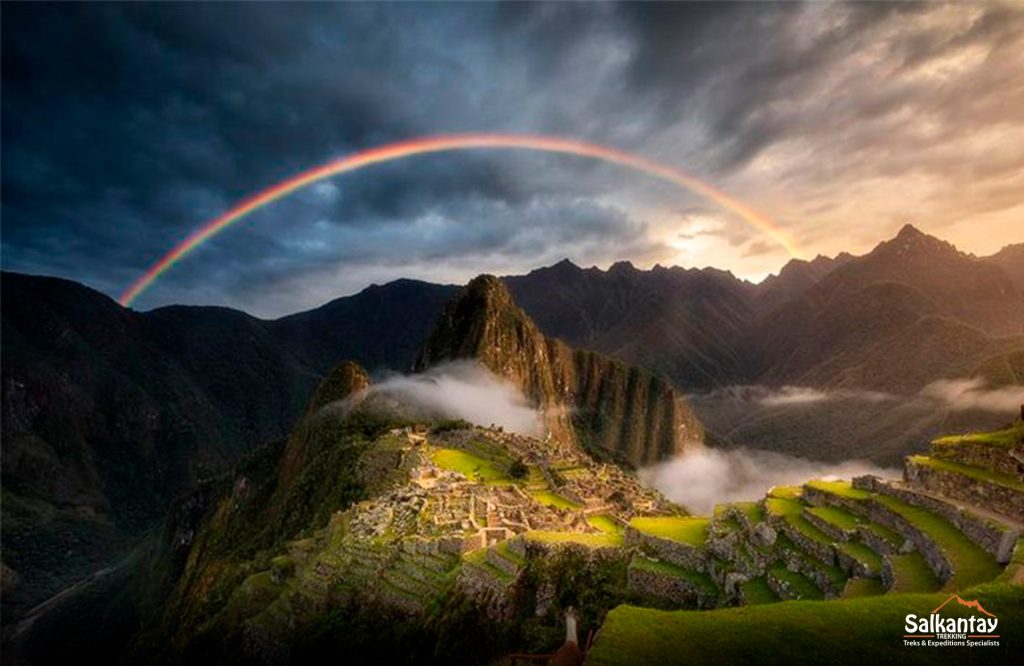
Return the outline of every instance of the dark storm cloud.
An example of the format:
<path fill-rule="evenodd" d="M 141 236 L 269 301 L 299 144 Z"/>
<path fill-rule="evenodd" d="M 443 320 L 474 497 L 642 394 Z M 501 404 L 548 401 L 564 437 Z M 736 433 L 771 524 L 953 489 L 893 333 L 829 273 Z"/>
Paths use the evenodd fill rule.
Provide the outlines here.
<path fill-rule="evenodd" d="M 559 134 L 620 146 L 672 164 L 741 192 L 757 186 L 795 194 L 805 208 L 827 214 L 839 205 L 835 188 L 858 179 L 953 173 L 988 197 L 963 203 L 966 211 L 1012 205 L 1024 151 L 990 151 L 990 159 L 958 162 L 955 157 L 984 129 L 1009 122 L 1006 101 L 1024 104 L 1020 75 L 1021 13 L 1008 5 L 973 5 L 971 20 L 943 23 L 944 5 L 694 4 L 335 4 L 305 3 L 3 4 L 2 197 L 4 268 L 65 275 L 116 294 L 189 232 L 245 196 L 296 172 L 354 150 L 423 134 L 483 131 Z M 410 274 L 445 280 L 465 279 L 472 270 L 520 271 L 568 254 L 581 264 L 672 256 L 658 238 L 683 238 L 631 209 L 630 202 L 662 207 L 676 215 L 721 214 L 661 183 L 586 159 L 505 151 L 424 157 L 375 167 L 302 192 L 259 212 L 182 263 L 139 304 L 145 307 L 173 301 L 240 304 L 265 314 L 294 310 L 374 281 Z M 745 247 L 745 256 L 771 256 L 771 247 L 738 220 L 726 217 L 691 234 Z M 987 65 L 945 81 L 916 76 L 949 53 L 986 47 Z M 902 132 L 902 113 L 929 118 L 930 132 Z M 920 200 L 948 210 L 940 188 Z M 281 294 L 269 305 L 260 294 Z M 810 228 L 807 243 L 824 234 Z"/>

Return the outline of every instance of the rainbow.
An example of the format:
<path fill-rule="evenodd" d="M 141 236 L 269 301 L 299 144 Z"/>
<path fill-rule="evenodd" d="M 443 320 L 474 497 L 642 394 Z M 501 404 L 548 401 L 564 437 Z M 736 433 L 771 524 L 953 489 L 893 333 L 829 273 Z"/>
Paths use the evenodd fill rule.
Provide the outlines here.
<path fill-rule="evenodd" d="M 423 137 L 363 150 L 302 172 L 245 199 L 226 212 L 194 231 L 153 265 L 120 296 L 120 304 L 128 307 L 161 276 L 206 241 L 253 212 L 315 182 L 377 164 L 424 154 L 473 149 L 521 149 L 582 156 L 597 159 L 639 171 L 700 195 L 737 215 L 785 248 L 794 258 L 803 255 L 795 243 L 768 217 L 725 193 L 687 173 L 640 156 L 605 146 L 563 138 L 535 135 L 505 134 L 457 134 Z"/>

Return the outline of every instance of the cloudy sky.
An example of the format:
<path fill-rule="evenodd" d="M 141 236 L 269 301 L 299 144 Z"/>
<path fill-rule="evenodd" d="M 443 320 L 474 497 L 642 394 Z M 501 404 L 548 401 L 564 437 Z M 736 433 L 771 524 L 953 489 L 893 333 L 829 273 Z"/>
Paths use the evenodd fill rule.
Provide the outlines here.
<path fill-rule="evenodd" d="M 908 221 L 981 256 L 1024 237 L 1024 9 L 1010 4 L 451 4 L 153 4 L 2 4 L 2 252 L 3 269 L 70 277 L 115 296 L 186 235 L 245 196 L 306 168 L 365 148 L 428 134 L 470 132 L 540 133 L 607 144 L 685 170 L 766 214 L 808 253 L 865 252 Z M 173 302 L 226 304 L 268 316 L 294 311 L 401 276 L 459 283 L 479 272 L 519 273 L 567 257 L 579 264 L 606 266 L 616 260 L 724 268 L 757 280 L 786 263 L 787 251 L 732 214 L 699 197 L 616 166 L 577 157 L 490 149 L 405 159 L 326 181 L 261 210 L 211 241 L 166 274 L 136 304 L 144 309 Z"/>

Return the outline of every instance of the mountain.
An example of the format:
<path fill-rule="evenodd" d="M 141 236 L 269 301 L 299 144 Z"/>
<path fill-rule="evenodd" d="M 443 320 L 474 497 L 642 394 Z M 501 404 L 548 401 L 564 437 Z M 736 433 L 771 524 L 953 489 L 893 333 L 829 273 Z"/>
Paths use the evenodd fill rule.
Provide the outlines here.
<path fill-rule="evenodd" d="M 995 254 L 988 257 L 983 258 L 982 261 L 999 267 L 1007 274 L 1017 287 L 1019 291 L 1024 292 L 1024 243 L 1010 244 Z"/>
<path fill-rule="evenodd" d="M 988 358 L 1024 348 L 1024 297 L 1002 269 L 958 251 L 955 247 L 907 225 L 891 240 L 883 242 L 866 255 L 849 260 L 826 275 L 822 281 L 757 321 L 752 327 L 751 343 L 759 364 L 755 377 L 758 381 L 816 386 L 844 386 L 906 393 L 915 391 L 937 378 L 966 376 Z"/>
<path fill-rule="evenodd" d="M 745 376 L 749 360 L 741 338 L 752 316 L 750 298 L 751 286 L 725 271 L 654 267 L 651 271 L 640 271 L 628 262 L 617 263 L 604 272 L 596 268 L 582 269 L 566 260 L 550 267 L 539 269 L 524 275 L 503 278 L 516 300 L 546 334 L 563 339 L 575 347 L 601 352 L 669 378 L 679 387 L 706 388 L 738 381 Z"/>
<path fill-rule="evenodd" d="M 754 306 L 757 313 L 762 315 L 769 313 L 788 301 L 800 296 L 817 284 L 835 269 L 851 260 L 854 256 L 844 252 L 833 258 L 821 255 L 810 261 L 799 259 L 792 259 L 781 269 L 778 275 L 770 275 L 754 288 Z"/>
<path fill-rule="evenodd" d="M 514 301 L 508 288 L 495 277 L 484 275 L 473 280 L 446 307 L 418 357 L 416 367 L 421 370 L 445 361 L 470 358 L 480 361 L 492 371 L 512 381 L 546 415 L 547 425 L 554 437 L 581 443 L 587 451 L 639 466 L 677 454 L 702 440 L 702 427 L 680 395 L 665 381 L 650 373 L 593 352 L 574 350 L 559 340 L 546 337 Z"/>
<path fill-rule="evenodd" d="M 301 413 L 306 398 L 323 375 L 345 355 L 374 368 L 408 369 L 440 306 L 455 292 L 455 288 L 403 280 L 339 299 L 318 309 L 268 322 L 229 308 L 174 306 L 141 313 L 124 308 L 106 296 L 72 281 L 4 272 L 2 278 L 3 557 L 5 621 L 71 583 L 115 561 L 161 518 L 170 500 L 200 480 L 227 468 L 256 445 L 286 436 Z"/>
<path fill-rule="evenodd" d="M 671 439 L 644 426 L 633 432 L 617 432 L 600 419 L 619 420 L 645 389 L 665 424 L 675 421 L 664 384 L 634 369 L 608 370 L 606 355 L 671 381 L 677 389 L 705 393 L 711 400 L 690 401 L 700 420 L 727 442 L 783 449 L 818 458 L 847 457 L 850 452 L 888 462 L 925 443 L 941 427 L 984 428 L 998 413 L 948 410 L 940 404 L 880 412 L 875 400 L 835 398 L 836 390 L 885 392 L 909 398 L 935 380 L 978 376 L 995 385 L 1024 384 L 1024 299 L 1019 288 L 1021 244 L 979 260 L 909 226 L 865 256 L 790 262 L 778 275 L 755 287 L 717 269 L 656 268 L 642 271 L 623 261 L 606 271 L 580 268 L 567 261 L 503 281 L 532 324 L 519 326 L 527 353 L 556 350 L 559 370 L 541 381 L 568 391 L 590 411 L 577 412 L 573 432 L 584 428 L 592 448 L 638 463 L 674 450 Z M 310 311 L 268 322 L 228 308 L 175 306 L 137 313 L 74 281 L 2 273 L 2 347 L 3 605 L 5 622 L 77 580 L 111 564 L 157 522 L 172 497 L 230 465 L 255 446 L 287 437 L 319 379 L 343 359 L 353 359 L 372 371 L 407 371 L 457 287 L 405 280 L 368 288 Z M 718 389 L 738 384 L 801 385 L 828 391 L 827 410 L 796 404 L 763 408 L 751 403 L 713 402 Z M 451 348 L 455 338 L 433 350 L 439 358 L 469 351 Z M 538 386 L 531 395 L 540 404 L 558 394 Z M 567 351 L 548 337 L 597 354 Z"/>

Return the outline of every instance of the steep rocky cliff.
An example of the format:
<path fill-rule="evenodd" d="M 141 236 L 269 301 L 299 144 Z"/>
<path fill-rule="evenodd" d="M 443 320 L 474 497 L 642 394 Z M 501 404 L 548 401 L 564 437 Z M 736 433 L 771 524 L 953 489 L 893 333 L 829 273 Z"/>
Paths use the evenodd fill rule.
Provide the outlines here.
<path fill-rule="evenodd" d="M 592 453 L 637 466 L 666 458 L 702 441 L 702 427 L 680 395 L 665 381 L 641 369 L 625 365 L 597 353 L 572 349 L 561 341 L 544 336 L 530 318 L 515 303 L 505 285 L 496 278 L 486 275 L 473 279 L 445 309 L 421 351 L 416 366 L 419 371 L 448 360 L 470 358 L 478 360 L 494 372 L 510 380 L 544 412 L 546 424 L 554 439 L 577 441 Z"/>

